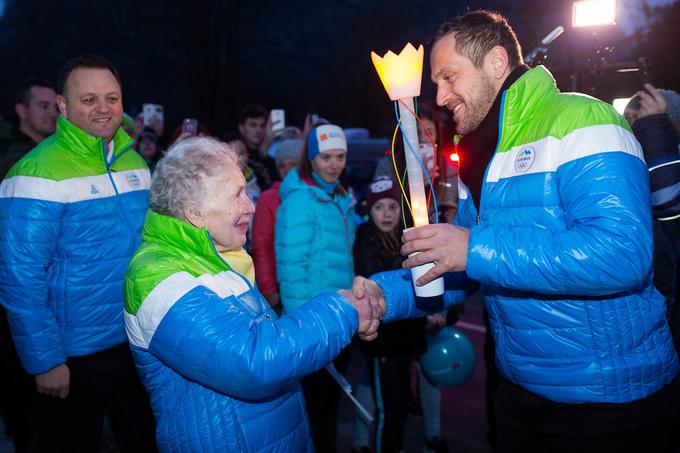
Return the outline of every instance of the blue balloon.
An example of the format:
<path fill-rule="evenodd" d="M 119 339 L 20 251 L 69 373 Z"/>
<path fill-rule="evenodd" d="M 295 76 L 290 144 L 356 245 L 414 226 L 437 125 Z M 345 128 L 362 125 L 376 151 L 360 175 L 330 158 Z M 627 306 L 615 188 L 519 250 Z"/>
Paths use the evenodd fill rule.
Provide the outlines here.
<path fill-rule="evenodd" d="M 466 335 L 452 327 L 445 327 L 435 333 L 426 333 L 427 351 L 419 359 L 422 370 L 426 377 L 434 384 L 446 387 L 453 387 L 465 383 L 473 374 L 476 364 L 476 355 L 474 347 Z"/>

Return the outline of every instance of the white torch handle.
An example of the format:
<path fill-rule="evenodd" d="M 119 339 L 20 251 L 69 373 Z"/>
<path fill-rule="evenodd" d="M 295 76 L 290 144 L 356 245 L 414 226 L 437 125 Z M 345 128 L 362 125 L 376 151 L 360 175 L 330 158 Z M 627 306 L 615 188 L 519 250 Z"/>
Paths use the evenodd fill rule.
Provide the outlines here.
<path fill-rule="evenodd" d="M 429 224 L 427 204 L 424 186 L 424 178 L 421 165 L 417 155 L 420 152 L 416 119 L 412 113 L 413 109 L 413 98 L 401 99 L 408 108 L 408 109 L 399 101 L 399 106 L 402 134 L 404 141 L 405 158 L 407 170 L 409 187 L 409 196 L 411 207 L 413 211 L 414 223 L 416 227 Z"/>

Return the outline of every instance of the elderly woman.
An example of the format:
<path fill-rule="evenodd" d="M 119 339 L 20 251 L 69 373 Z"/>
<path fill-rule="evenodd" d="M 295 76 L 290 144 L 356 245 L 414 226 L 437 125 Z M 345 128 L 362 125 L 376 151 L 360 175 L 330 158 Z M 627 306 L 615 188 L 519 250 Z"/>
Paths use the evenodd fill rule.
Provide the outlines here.
<path fill-rule="evenodd" d="M 143 232 L 143 242 L 129 266 L 125 284 L 125 313 L 126 327 L 137 367 L 149 392 L 157 424 L 157 441 L 161 452 L 236 452 L 246 451 L 309 452 L 313 451 L 300 381 L 303 376 L 327 365 L 350 340 L 360 325 L 359 333 L 372 336 L 383 309 L 370 297 L 356 298 L 348 291 L 327 292 L 311 298 L 303 307 L 279 319 L 267 302 L 244 274 L 250 266 L 243 248 L 253 207 L 245 193 L 245 183 L 236 154 L 229 146 L 213 139 L 203 137 L 185 140 L 173 146 L 159 162 L 151 184 L 151 201 Z"/>

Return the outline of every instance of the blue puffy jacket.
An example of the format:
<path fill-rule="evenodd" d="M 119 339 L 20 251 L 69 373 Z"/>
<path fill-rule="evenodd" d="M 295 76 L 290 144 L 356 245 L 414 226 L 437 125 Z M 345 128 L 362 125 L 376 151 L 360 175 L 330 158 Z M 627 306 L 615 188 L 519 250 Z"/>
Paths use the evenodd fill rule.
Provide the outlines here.
<path fill-rule="evenodd" d="M 470 229 L 466 276 L 481 283 L 496 345 L 496 361 L 503 377 L 545 398 L 564 403 L 620 403 L 645 398 L 673 380 L 680 369 L 665 315 L 664 299 L 651 284 L 652 228 L 648 176 L 641 149 L 625 121 L 609 105 L 585 96 L 558 93 L 551 75 L 541 66 L 524 73 L 502 96 L 499 142 L 483 183 L 479 213 L 464 186 L 459 187 L 460 202 L 456 223 Z M 394 286 L 387 294 L 391 299 L 388 318 L 399 318 L 417 312 L 402 273 L 375 277 L 385 287 Z"/>
<path fill-rule="evenodd" d="M 150 178 L 149 171 L 143 160 L 131 147 L 132 141 L 121 127 L 114 136 L 115 151 L 107 163 L 107 149 L 101 138 L 90 136 L 60 116 L 55 134 L 45 140 L 13 167 L 0 187 L 0 302 L 6 307 L 14 342 L 24 367 L 30 374 L 42 374 L 65 362 L 67 357 L 91 354 L 124 343 L 126 339 L 121 308 L 123 303 L 122 284 L 127 264 L 141 241 L 141 229 L 148 204 Z"/>
<path fill-rule="evenodd" d="M 292 170 L 280 187 L 281 204 L 277 211 L 275 233 L 275 246 L 277 269 L 281 299 L 285 312 L 294 310 L 313 296 L 324 291 L 350 288 L 354 274 L 352 249 L 356 231 L 356 217 L 353 197 L 348 194 L 338 194 L 333 198 L 315 184 L 301 179 L 297 170 Z"/>
<path fill-rule="evenodd" d="M 143 233 L 144 242 L 130 263 L 125 284 L 125 322 L 135 362 L 149 394 L 156 421 L 158 447 L 161 452 L 211 453 L 234 452 L 314 452 L 300 382 L 302 377 L 327 365 L 350 341 L 358 325 L 358 317 L 354 307 L 336 293 L 322 293 L 299 309 L 279 319 L 256 288 L 227 264 L 217 253 L 207 230 L 196 228 L 185 222 L 149 211 Z"/>

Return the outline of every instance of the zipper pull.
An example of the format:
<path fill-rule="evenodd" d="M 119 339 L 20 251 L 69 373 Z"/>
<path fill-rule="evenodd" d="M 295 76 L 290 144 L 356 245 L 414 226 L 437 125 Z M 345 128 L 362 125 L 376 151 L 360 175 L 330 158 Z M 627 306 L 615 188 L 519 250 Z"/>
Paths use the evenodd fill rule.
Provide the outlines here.
<path fill-rule="evenodd" d="M 479 214 L 477 214 L 476 219 L 476 225 L 480 225 L 480 218 Z"/>

